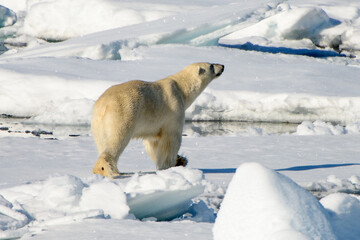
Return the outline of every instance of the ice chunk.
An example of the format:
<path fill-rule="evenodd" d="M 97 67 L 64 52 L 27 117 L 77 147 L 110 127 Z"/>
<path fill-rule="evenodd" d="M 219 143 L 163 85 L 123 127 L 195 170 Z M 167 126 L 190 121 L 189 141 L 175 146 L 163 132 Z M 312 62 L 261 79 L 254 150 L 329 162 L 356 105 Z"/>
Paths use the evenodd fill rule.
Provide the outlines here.
<path fill-rule="evenodd" d="M 10 26 L 14 24 L 17 20 L 16 14 L 11 10 L 5 7 L 0 5 L 0 28 Z"/>
<path fill-rule="evenodd" d="M 15 206 L 1 195 L 0 196 L 0 239 L 5 239 L 16 238 L 21 236 L 29 230 L 25 229 L 22 229 L 30 220 L 27 216 L 23 209 L 19 206 L 17 207 Z"/>
<path fill-rule="evenodd" d="M 167 191 L 163 190 L 148 194 L 139 194 L 134 197 L 129 197 L 127 202 L 130 208 L 130 213 L 134 214 L 136 218 L 140 219 L 149 218 L 154 218 L 159 221 L 171 220 L 182 215 L 184 213 L 188 211 L 191 205 L 191 199 L 201 194 L 204 190 L 204 186 L 198 185 L 185 190 L 177 190 Z"/>
<path fill-rule="evenodd" d="M 245 163 L 238 168 L 229 186 L 223 202 L 219 211 L 213 230 L 215 240 L 222 239 L 300 239 L 335 239 L 331 226 L 327 218 L 327 214 L 325 210 L 316 198 L 288 178 L 272 170 L 268 169 L 257 163 Z"/>
<path fill-rule="evenodd" d="M 155 174 L 151 174 L 143 176 L 136 175 L 126 184 L 125 191 L 127 192 L 128 196 L 127 202 L 130 208 L 130 212 L 140 219 L 152 217 L 158 220 L 169 220 L 178 217 L 189 209 L 191 205 L 191 199 L 199 195 L 204 192 L 203 176 L 201 171 L 182 167 L 176 167 L 161 171 L 159 171 Z"/>

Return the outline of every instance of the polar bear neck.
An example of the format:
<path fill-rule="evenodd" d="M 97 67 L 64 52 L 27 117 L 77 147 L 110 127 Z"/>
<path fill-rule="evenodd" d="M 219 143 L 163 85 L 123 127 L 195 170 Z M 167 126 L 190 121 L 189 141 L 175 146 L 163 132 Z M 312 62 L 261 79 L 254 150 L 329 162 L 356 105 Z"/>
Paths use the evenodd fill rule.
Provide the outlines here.
<path fill-rule="evenodd" d="M 199 77 L 197 73 L 191 73 L 182 71 L 178 73 L 171 76 L 170 75 L 170 79 L 174 80 L 177 84 L 182 93 L 185 106 L 185 109 L 187 109 L 201 93 L 207 86 L 210 82 L 208 79 L 204 80 Z"/>

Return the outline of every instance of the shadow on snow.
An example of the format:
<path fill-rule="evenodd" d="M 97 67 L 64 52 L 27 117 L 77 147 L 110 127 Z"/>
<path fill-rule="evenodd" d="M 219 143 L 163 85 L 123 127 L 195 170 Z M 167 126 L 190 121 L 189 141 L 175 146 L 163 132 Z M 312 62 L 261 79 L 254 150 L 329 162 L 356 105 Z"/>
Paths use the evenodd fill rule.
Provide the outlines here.
<path fill-rule="evenodd" d="M 292 167 L 279 169 L 274 169 L 277 171 L 302 171 L 318 169 L 325 168 L 345 167 L 349 166 L 360 165 L 360 163 L 345 163 L 343 164 L 330 164 L 312 165 L 296 166 Z M 223 168 L 209 169 L 201 168 L 198 170 L 201 170 L 204 174 L 221 173 L 234 173 L 236 172 L 236 168 Z"/>
<path fill-rule="evenodd" d="M 285 47 L 262 46 L 261 45 L 253 44 L 249 42 L 244 43 L 246 44 L 234 44 L 236 45 L 219 44 L 219 45 L 224 47 L 241 49 L 242 50 L 263 52 L 276 54 L 279 53 L 285 54 L 300 55 L 313 57 L 317 58 L 334 57 L 346 57 L 346 55 L 345 54 L 341 54 L 334 51 L 329 50 L 311 49 L 297 49 Z"/>

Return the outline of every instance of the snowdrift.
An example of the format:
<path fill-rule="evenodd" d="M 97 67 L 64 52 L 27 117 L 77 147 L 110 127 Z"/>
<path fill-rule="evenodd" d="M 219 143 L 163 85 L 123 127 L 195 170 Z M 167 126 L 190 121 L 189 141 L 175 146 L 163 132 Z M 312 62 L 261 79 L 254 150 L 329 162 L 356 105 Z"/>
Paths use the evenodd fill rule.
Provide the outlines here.
<path fill-rule="evenodd" d="M 321 200 L 321 203 L 312 195 L 288 178 L 272 170 L 268 169 L 257 163 L 245 163 L 239 167 L 230 183 L 216 220 L 213 230 L 215 240 L 222 239 L 295 239 L 301 240 L 310 239 L 356 239 L 359 235 L 359 224 L 355 215 L 359 214 L 360 206 L 360 198 L 349 195 L 338 193 L 331 194 Z"/>
<path fill-rule="evenodd" d="M 136 174 L 128 181 L 122 180 L 111 180 L 98 176 L 94 176 L 83 179 L 70 175 L 56 176 L 51 177 L 46 180 L 6 189 L 0 189 L 0 238 L 14 238 L 40 231 L 48 226 L 69 224 L 94 218 L 109 219 L 135 218 L 142 219 L 146 218 L 154 220 L 171 220 L 189 211 L 192 206 L 191 199 L 203 193 L 205 184 L 201 171 L 178 167 L 143 176 Z M 195 214 L 202 214 L 201 210 L 197 212 L 191 211 Z"/>
<path fill-rule="evenodd" d="M 214 239 L 306 239 L 336 239 L 328 220 L 326 212 L 317 199 L 286 177 L 262 166 L 256 163 L 248 163 L 240 166 L 229 185 L 227 192 L 223 201 L 214 226 Z"/>

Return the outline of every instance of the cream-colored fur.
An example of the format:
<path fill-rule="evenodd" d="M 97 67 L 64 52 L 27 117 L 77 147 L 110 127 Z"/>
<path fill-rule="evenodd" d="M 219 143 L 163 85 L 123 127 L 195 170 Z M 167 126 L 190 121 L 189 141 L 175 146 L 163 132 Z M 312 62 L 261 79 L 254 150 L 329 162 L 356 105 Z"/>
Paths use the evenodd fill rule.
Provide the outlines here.
<path fill-rule="evenodd" d="M 176 165 L 178 156 L 177 154 L 181 144 L 183 126 L 184 122 L 185 111 L 212 80 L 221 75 L 224 69 L 224 65 L 205 63 L 195 63 L 186 67 L 181 71 L 173 75 L 154 82 L 148 82 L 136 80 L 113 86 L 106 90 L 94 105 L 92 121 L 92 131 L 98 151 L 99 155 L 98 159 L 93 170 L 94 173 L 112 178 L 120 174 L 117 168 L 117 162 L 119 157 L 129 142 L 131 138 L 139 138 L 143 139 L 146 150 L 155 163 L 158 169 L 165 169 Z"/>

